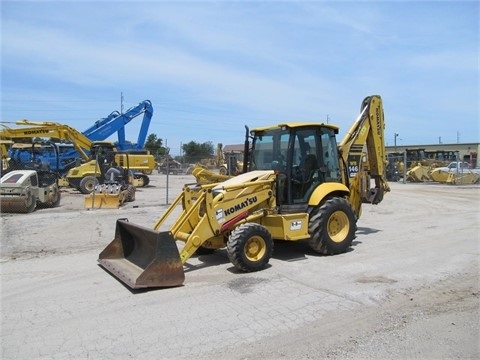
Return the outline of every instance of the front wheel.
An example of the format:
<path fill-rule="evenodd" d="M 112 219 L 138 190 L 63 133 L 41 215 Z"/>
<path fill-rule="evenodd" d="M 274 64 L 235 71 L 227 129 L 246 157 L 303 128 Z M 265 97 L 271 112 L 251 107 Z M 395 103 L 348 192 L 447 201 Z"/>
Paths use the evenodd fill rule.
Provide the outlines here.
<path fill-rule="evenodd" d="M 36 207 L 36 198 L 31 191 L 28 191 L 26 196 L 25 199 L 25 207 L 23 212 L 28 213 L 30 213 L 34 211 Z"/>
<path fill-rule="evenodd" d="M 227 242 L 227 253 L 230 260 L 236 268 L 244 272 L 252 272 L 264 269 L 268 263 L 273 251 L 273 242 L 270 232 L 264 227 L 255 223 L 247 223 L 239 226 L 232 231 Z"/>
<path fill-rule="evenodd" d="M 92 193 L 95 188 L 99 183 L 98 179 L 94 176 L 86 176 L 81 179 L 79 186 L 79 189 L 82 194 L 88 194 Z"/>
<path fill-rule="evenodd" d="M 336 197 L 329 199 L 321 206 L 313 210 L 310 216 L 309 227 L 310 238 L 309 243 L 310 247 L 316 252 L 327 255 L 332 255 L 346 252 L 355 237 L 356 219 L 354 212 L 349 202 L 343 198 Z"/>
<path fill-rule="evenodd" d="M 61 197 L 61 193 L 59 188 L 55 186 L 52 190 L 51 193 L 51 201 L 49 205 L 51 207 L 57 207 L 60 205 Z"/>
<path fill-rule="evenodd" d="M 135 199 L 136 188 L 132 185 L 128 185 L 127 188 L 127 194 L 126 201 L 129 202 L 133 202 Z"/>
<path fill-rule="evenodd" d="M 149 183 L 150 180 L 148 176 L 138 172 L 134 174 L 134 179 L 138 180 L 138 183 L 135 185 L 138 187 L 146 187 Z"/>

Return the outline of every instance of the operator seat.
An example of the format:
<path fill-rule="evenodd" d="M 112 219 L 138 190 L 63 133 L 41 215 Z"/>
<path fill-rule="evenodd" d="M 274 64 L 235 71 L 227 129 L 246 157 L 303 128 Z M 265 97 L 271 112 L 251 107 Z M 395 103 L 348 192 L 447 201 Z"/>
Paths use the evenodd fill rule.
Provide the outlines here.
<path fill-rule="evenodd" d="M 303 169 L 303 181 L 300 188 L 300 193 L 296 197 L 298 199 L 302 199 L 302 202 L 307 202 L 310 195 L 314 189 L 318 184 L 318 179 L 315 174 L 318 174 L 318 166 L 317 157 L 313 154 L 308 154 L 305 159 Z"/>
<path fill-rule="evenodd" d="M 122 170 L 121 170 L 117 168 L 113 167 L 109 169 L 108 169 L 105 174 L 105 178 L 106 182 L 112 183 L 121 181 L 123 179 Z"/>
<path fill-rule="evenodd" d="M 318 170 L 318 164 L 316 156 L 313 154 L 308 154 L 305 159 L 304 166 L 304 183 L 307 183 L 311 182 L 316 170 Z"/>

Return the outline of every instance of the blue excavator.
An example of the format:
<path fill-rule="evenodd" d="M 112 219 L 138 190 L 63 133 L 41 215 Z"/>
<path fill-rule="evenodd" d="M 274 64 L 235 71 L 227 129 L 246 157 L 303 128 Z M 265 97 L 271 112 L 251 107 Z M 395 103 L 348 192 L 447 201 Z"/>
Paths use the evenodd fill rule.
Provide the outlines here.
<path fill-rule="evenodd" d="M 145 100 L 123 113 L 114 111 L 105 118 L 100 119 L 82 133 L 87 138 L 92 142 L 104 141 L 111 136 L 117 133 L 118 140 L 115 145 L 118 152 L 126 152 L 147 154 L 144 147 L 149 127 L 153 114 L 153 108 L 150 100 Z M 64 175 L 73 167 L 78 165 L 80 160 L 85 157 L 78 151 L 72 143 L 57 144 L 58 162 L 56 156 L 52 153 L 50 148 L 45 148 L 44 151 L 38 149 L 37 160 L 50 165 L 51 169 L 59 172 Z M 30 146 L 13 145 L 8 152 L 8 157 L 19 163 L 27 163 L 31 161 L 31 155 Z M 126 140 L 125 129 L 126 125 L 143 113 L 143 119 L 136 143 L 132 143 Z M 32 122 L 17 122 L 17 125 L 24 125 L 31 126 Z M 7 132 L 6 136 L 11 135 L 12 132 L 5 126 Z M 90 149 L 83 149 L 88 157 Z M 58 163 L 59 169 L 56 168 Z"/>

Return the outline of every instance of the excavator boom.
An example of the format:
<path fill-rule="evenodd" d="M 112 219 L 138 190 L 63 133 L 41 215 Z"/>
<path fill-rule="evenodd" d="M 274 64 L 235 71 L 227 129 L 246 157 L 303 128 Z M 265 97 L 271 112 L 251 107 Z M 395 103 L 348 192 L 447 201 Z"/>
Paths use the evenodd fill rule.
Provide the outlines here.
<path fill-rule="evenodd" d="M 22 127 L 13 129 L 5 126 L 0 131 L 0 138 L 24 138 L 47 137 L 56 138 L 71 142 L 76 150 L 79 152 L 83 160 L 87 161 L 89 157 L 87 154 L 91 147 L 92 141 L 84 135 L 73 128 L 69 126 L 53 122 L 34 122 L 24 119 L 15 123 L 18 125 L 27 126 L 29 127 Z"/>

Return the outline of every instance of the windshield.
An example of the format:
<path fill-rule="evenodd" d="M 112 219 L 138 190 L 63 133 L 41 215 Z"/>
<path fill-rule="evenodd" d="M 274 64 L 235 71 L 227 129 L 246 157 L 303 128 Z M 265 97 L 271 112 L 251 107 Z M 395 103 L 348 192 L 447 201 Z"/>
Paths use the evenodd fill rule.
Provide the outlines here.
<path fill-rule="evenodd" d="M 305 204 L 313 190 L 319 185 L 325 182 L 340 182 L 341 178 L 335 134 L 335 130 L 327 127 L 312 125 L 291 127 L 283 126 L 254 132 L 253 144 L 251 155 L 250 170 L 274 170 L 277 175 L 277 203 L 282 204 Z"/>
<path fill-rule="evenodd" d="M 280 170 L 286 166 L 288 144 L 289 138 L 289 130 L 274 129 L 267 132 L 256 133 L 254 139 L 254 148 L 252 153 L 251 170 Z"/>

